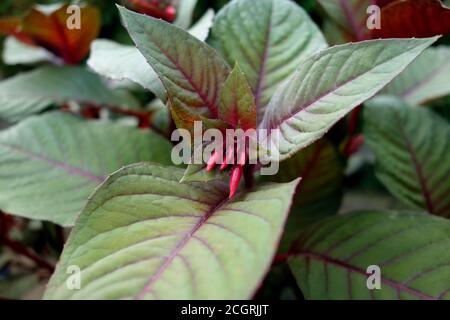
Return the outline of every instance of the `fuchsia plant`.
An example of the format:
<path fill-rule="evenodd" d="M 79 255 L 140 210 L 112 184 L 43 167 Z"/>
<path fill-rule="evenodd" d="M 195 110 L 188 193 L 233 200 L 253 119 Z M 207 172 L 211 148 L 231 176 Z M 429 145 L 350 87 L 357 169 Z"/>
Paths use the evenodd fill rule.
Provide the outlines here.
<path fill-rule="evenodd" d="M 450 95 L 448 62 L 450 58 L 449 46 L 435 45 L 441 36 L 433 32 L 416 37 L 378 39 L 374 34 L 394 32 L 382 29 L 376 32 L 350 29 L 346 17 L 352 17 L 353 27 L 361 27 L 355 21 L 363 16 L 353 5 L 341 7 L 343 1 L 322 1 L 325 22 L 338 25 L 343 39 L 350 34 L 354 42 L 330 46 L 319 27 L 301 7 L 291 0 L 232 0 L 211 20 L 207 14 L 191 27 L 161 16 L 152 17 L 118 6 L 121 19 L 135 47 L 100 38 L 93 43 L 87 69 L 80 67 L 46 67 L 0 82 L 0 98 L 10 103 L 0 115 L 17 124 L 0 133 L 0 208 L 13 215 L 50 222 L 72 228 L 54 272 L 46 286 L 45 299 L 247 299 L 264 297 L 270 292 L 294 292 L 296 298 L 317 299 L 449 299 L 450 218 L 450 127 L 444 113 L 438 114 L 428 102 Z M 253 148 L 239 141 L 195 140 L 209 131 L 222 136 L 235 131 L 270 132 L 251 139 L 265 154 L 263 159 L 252 156 Z M 99 114 L 105 111 L 107 120 L 87 120 L 63 111 L 44 112 L 51 102 L 56 105 L 69 101 L 81 109 L 94 105 Z M 63 82 L 57 94 L 42 82 L 37 86 L 41 95 L 26 99 L 17 99 L 18 83 L 37 83 L 39 78 Z M 123 109 L 135 100 L 119 90 L 138 86 L 156 98 L 149 106 Z M 182 154 L 190 163 L 179 163 L 173 160 L 174 148 L 169 137 L 179 136 L 191 147 Z M 200 163 L 193 161 L 200 146 L 208 156 Z M 365 183 L 354 193 L 352 182 L 363 175 Z M 105 85 L 98 74 L 121 83 L 115 87 Z M 263 170 L 275 162 L 279 170 L 272 175 L 264 174 Z M 382 1 L 383 10 L 395 10 L 396 1 Z M 129 125 L 132 119 L 116 118 L 117 114 L 137 117 L 140 124 Z M 81 285 L 75 291 L 69 284 L 78 275 Z M 74 275 L 67 271 L 74 266 L 80 271 Z M 72 87 L 84 96 L 73 97 Z M 369 270 L 381 270 L 372 278 Z M 131 1 L 139 6 L 151 2 Z"/>

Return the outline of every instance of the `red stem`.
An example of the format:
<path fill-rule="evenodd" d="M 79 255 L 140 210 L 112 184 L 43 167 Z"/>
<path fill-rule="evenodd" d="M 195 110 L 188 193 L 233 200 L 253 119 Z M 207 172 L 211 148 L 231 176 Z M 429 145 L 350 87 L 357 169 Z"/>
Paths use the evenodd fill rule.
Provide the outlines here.
<path fill-rule="evenodd" d="M 36 265 L 52 272 L 54 271 L 54 266 L 49 263 L 37 255 L 37 254 L 27 247 L 18 242 L 11 240 L 8 235 L 9 231 L 9 224 L 4 213 L 0 212 L 0 244 L 10 248 L 14 252 L 22 255 L 27 257 L 36 263 Z"/>
<path fill-rule="evenodd" d="M 362 108 L 362 104 L 353 110 L 350 116 L 350 118 L 348 128 L 348 135 L 349 137 L 344 149 L 344 154 L 348 157 L 352 156 L 351 155 L 351 150 L 352 140 L 357 130 L 358 126 L 359 119 Z"/>
<path fill-rule="evenodd" d="M 99 107 L 102 107 L 114 113 L 122 115 L 129 116 L 137 118 L 139 122 L 138 127 L 141 128 L 150 128 L 157 133 L 169 139 L 170 141 L 170 136 L 165 132 L 158 128 L 152 125 L 151 120 L 151 116 L 153 115 L 149 112 L 123 109 L 115 106 L 106 105 L 102 105 Z"/>
<path fill-rule="evenodd" d="M 50 271 L 51 272 L 53 272 L 55 267 L 40 257 L 30 249 L 18 242 L 12 240 L 6 235 L 4 235 L 0 242 L 2 244 L 8 247 L 16 253 L 17 253 L 29 258 L 31 260 L 36 263 L 37 266 L 41 267 Z"/>

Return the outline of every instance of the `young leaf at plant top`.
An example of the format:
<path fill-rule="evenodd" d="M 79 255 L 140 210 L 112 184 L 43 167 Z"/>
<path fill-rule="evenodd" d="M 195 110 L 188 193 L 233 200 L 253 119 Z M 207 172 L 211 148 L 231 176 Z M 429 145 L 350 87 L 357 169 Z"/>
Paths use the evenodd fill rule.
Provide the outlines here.
<path fill-rule="evenodd" d="M 166 90 L 172 108 L 180 109 L 187 113 L 208 118 L 217 119 L 220 88 L 228 76 L 229 68 L 226 63 L 215 50 L 186 32 L 166 22 L 132 12 L 122 7 L 118 8 L 130 34 L 138 48 L 158 75 Z"/>
<path fill-rule="evenodd" d="M 0 119 L 5 121 L 12 122 L 19 120 L 48 108 L 51 104 L 61 104 L 70 101 L 84 102 L 88 103 L 116 105 L 122 105 L 121 98 L 112 92 L 102 81 L 100 77 L 82 67 L 68 66 L 44 66 L 28 72 L 24 72 L 0 82 Z"/>
<path fill-rule="evenodd" d="M 234 129 L 240 128 L 244 130 L 252 129 L 256 129 L 257 125 L 256 120 L 256 110 L 255 99 L 245 76 L 242 72 L 237 63 L 223 85 L 220 96 L 219 111 L 219 118 L 230 125 Z"/>
<path fill-rule="evenodd" d="M 329 218 L 308 228 L 293 249 L 289 264 L 306 299 L 328 299 L 341 300 L 345 299 L 400 300 L 419 300 L 450 299 L 450 238 L 450 221 L 424 214 L 387 211 L 367 211 Z M 380 288 L 369 290 L 368 285 L 376 283 L 368 277 L 375 271 L 368 271 L 368 266 L 379 266 Z"/>
<path fill-rule="evenodd" d="M 381 23 L 381 28 L 372 30 L 372 38 L 409 38 L 414 37 L 421 38 L 450 33 L 450 8 L 442 4 L 441 0 L 410 0 L 402 1 L 398 0 L 383 8 L 380 13 Z"/>
<path fill-rule="evenodd" d="M 73 12 L 68 9 L 70 5 L 59 5 L 55 6 L 35 6 L 17 25 L 13 32 L 8 33 L 15 36 L 20 40 L 43 47 L 47 49 L 63 59 L 67 64 L 76 64 L 85 58 L 89 51 L 90 44 L 98 35 L 100 28 L 100 13 L 95 7 L 87 5 L 81 7 L 80 12 L 79 27 L 69 28 L 68 23 L 77 23 L 72 16 Z"/>
<path fill-rule="evenodd" d="M 401 72 L 426 48 L 436 41 L 437 37 L 424 39 L 398 39 L 374 40 L 337 46 L 321 51 L 302 60 L 296 72 L 282 85 L 278 88 L 269 105 L 260 127 L 267 129 L 279 129 L 279 160 L 284 160 L 321 137 L 338 121 L 354 108 L 373 96 Z"/>
<path fill-rule="evenodd" d="M 344 176 L 344 163 L 340 158 L 336 147 L 325 138 L 323 138 L 280 164 L 279 172 L 274 176 L 261 177 L 267 180 L 285 183 L 301 177 L 302 179 L 297 188 L 293 203 L 284 232 L 280 250 L 287 251 L 292 244 L 293 240 L 300 234 L 300 230 L 308 225 L 326 217 L 337 213 L 342 200 Z"/>
<path fill-rule="evenodd" d="M 227 126 L 223 129 L 241 129 L 245 131 L 252 129 L 256 129 L 257 123 L 257 118 L 255 100 L 249 84 L 244 75 L 237 64 L 236 64 L 221 88 L 218 117 Z M 239 184 L 248 156 L 248 150 L 240 150 L 240 146 L 236 143 L 232 145 L 227 145 L 225 140 L 221 151 L 222 153 L 221 158 L 219 153 L 215 152 L 208 161 L 206 168 L 206 172 L 201 172 L 205 165 L 195 164 L 190 164 L 187 169 L 181 181 L 208 181 L 223 177 L 219 172 L 212 172 L 216 167 L 220 167 L 220 171 L 224 171 L 231 164 L 231 176 L 237 177 L 230 180 L 230 196 L 233 196 L 233 191 Z M 218 163 L 219 158 L 224 162 Z"/>
<path fill-rule="evenodd" d="M 145 58 L 135 46 L 123 45 L 107 39 L 98 39 L 93 42 L 91 49 L 91 54 L 87 62 L 90 68 L 101 75 L 116 80 L 122 80 L 126 79 L 138 84 L 154 93 L 161 101 L 166 102 L 167 99 L 165 89 L 158 76 L 148 64 Z M 214 15 L 214 11 L 208 11 L 189 31 L 189 33 L 201 40 L 205 40 L 209 31 Z"/>
<path fill-rule="evenodd" d="M 379 97 L 369 102 L 364 111 L 364 132 L 368 144 L 375 154 L 376 158 L 376 174 L 378 178 L 391 193 L 406 204 L 413 208 L 425 210 L 433 214 L 450 217 L 450 163 L 445 160 L 450 158 L 450 127 L 447 122 L 429 110 L 419 107 L 409 106 L 397 98 L 391 97 Z"/>
<path fill-rule="evenodd" d="M 229 3 L 218 14 L 214 23 L 209 41 L 214 47 L 218 49 L 231 65 L 238 63 L 250 83 L 255 97 L 259 120 L 263 117 L 265 109 L 277 87 L 291 75 L 298 66 L 302 58 L 327 47 L 326 42 L 318 28 L 303 9 L 292 1 L 282 0 L 237 0 Z"/>
<path fill-rule="evenodd" d="M 75 218 L 86 202 L 86 200 L 95 187 L 111 173 L 125 165 L 142 161 L 152 161 L 167 164 L 171 163 L 170 154 L 171 144 L 158 135 L 122 125 L 95 121 L 86 122 L 77 117 L 59 112 L 55 112 L 36 117 L 32 117 L 5 131 L 0 134 L 0 207 L 3 211 L 28 218 L 49 221 L 66 226 L 73 225 Z"/>
<path fill-rule="evenodd" d="M 450 48 L 445 46 L 431 47 L 426 50 L 402 73 L 383 89 L 382 94 L 397 95 L 407 102 L 411 104 L 421 104 L 450 94 Z"/>
<path fill-rule="evenodd" d="M 228 200 L 226 187 L 222 182 L 178 184 L 183 172 L 179 168 L 164 167 L 148 164 L 130 166 L 115 173 L 96 191 L 81 214 L 69 238 L 57 268 L 48 285 L 45 298 L 50 299 L 250 299 L 259 286 L 272 260 L 290 206 L 291 198 L 297 183 L 264 185 L 241 193 L 233 200 Z M 65 272 L 70 265 L 80 266 L 83 284 L 80 290 L 69 290 L 65 284 L 69 275 Z"/>

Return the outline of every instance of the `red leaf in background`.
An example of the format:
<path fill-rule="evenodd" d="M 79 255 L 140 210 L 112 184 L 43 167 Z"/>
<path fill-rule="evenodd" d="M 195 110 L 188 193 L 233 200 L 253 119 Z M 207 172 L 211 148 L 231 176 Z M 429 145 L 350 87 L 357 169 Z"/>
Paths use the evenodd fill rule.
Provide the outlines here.
<path fill-rule="evenodd" d="M 21 21 L 20 18 L 12 17 L 5 17 L 0 19 L 0 34 L 4 35 L 8 35 L 13 34 L 17 32 L 20 26 Z"/>
<path fill-rule="evenodd" d="M 32 9 L 28 15 L 22 21 L 21 33 L 22 33 L 32 38 L 35 44 L 44 47 L 59 56 L 63 58 L 66 63 L 73 64 L 80 62 L 89 52 L 91 43 L 97 36 L 99 32 L 101 19 L 99 11 L 95 7 L 89 6 L 81 7 L 81 29 L 68 29 L 67 22 L 71 14 L 67 13 L 68 4 L 60 8 L 49 15 L 44 14 L 36 9 Z"/>
<path fill-rule="evenodd" d="M 421 38 L 450 33 L 450 8 L 446 7 L 438 0 L 401 0 L 390 4 L 383 8 L 381 12 L 381 29 L 376 29 L 372 31 L 371 38 L 407 38 L 414 37 Z"/>
<path fill-rule="evenodd" d="M 176 17 L 176 10 L 174 6 L 170 2 L 166 1 L 150 0 L 128 0 L 129 4 L 130 2 L 129 8 L 137 12 L 151 16 L 155 18 L 159 18 L 164 20 L 168 22 L 173 22 Z"/>
<path fill-rule="evenodd" d="M 75 64 L 84 59 L 89 52 L 91 43 L 97 36 L 99 32 L 101 19 L 99 11 L 94 6 L 85 6 L 80 8 L 80 29 L 69 29 L 67 25 L 68 19 L 72 17 L 73 12 L 67 13 L 68 5 L 64 5 L 50 14 L 45 14 L 34 7 L 23 19 L 17 18 L 4 18 L 0 19 L 0 34 L 12 35 L 23 42 L 44 47 L 58 56 L 62 57 L 67 64 Z"/>
<path fill-rule="evenodd" d="M 381 8 L 397 0 L 373 0 L 373 3 L 377 5 Z"/>
<path fill-rule="evenodd" d="M 0 35 L 12 35 L 14 36 L 21 41 L 28 44 L 33 44 L 33 42 L 30 37 L 20 33 L 21 19 L 17 17 L 3 17 L 5 18 L 0 18 Z"/>

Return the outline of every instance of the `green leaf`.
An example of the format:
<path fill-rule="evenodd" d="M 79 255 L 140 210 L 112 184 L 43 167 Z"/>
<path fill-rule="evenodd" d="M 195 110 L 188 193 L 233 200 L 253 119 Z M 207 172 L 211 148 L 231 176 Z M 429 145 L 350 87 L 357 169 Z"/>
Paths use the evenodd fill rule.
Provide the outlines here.
<path fill-rule="evenodd" d="M 255 129 L 257 125 L 255 100 L 253 94 L 244 74 L 242 72 L 237 64 L 236 65 L 225 82 L 222 88 L 219 107 L 219 118 L 235 128 L 241 128 L 244 130 L 251 129 Z"/>
<path fill-rule="evenodd" d="M 356 299 L 392 300 L 397 299 L 450 299 L 450 238 L 450 221 L 424 214 L 400 213 L 389 211 L 367 211 L 329 218 L 308 228 L 299 240 L 292 256 L 289 260 L 289 264 L 306 299 L 335 299 L 339 300 Z M 367 273 L 367 268 L 373 265 L 379 266 L 381 271 L 381 289 L 369 290 L 367 286 L 368 278 L 371 273 Z"/>
<path fill-rule="evenodd" d="M 70 67 L 47 66 L 31 71 L 19 74 L 13 77 L 0 82 L 0 119 L 13 122 L 43 110 L 53 104 L 61 104 L 68 101 L 89 102 L 99 104 L 108 104 L 117 105 L 118 101 L 117 97 L 109 90 L 98 76 L 82 67 Z"/>
<path fill-rule="evenodd" d="M 107 175 L 125 165 L 142 161 L 152 161 L 171 164 L 170 156 L 171 144 L 155 134 L 116 124 L 95 121 L 87 122 L 77 117 L 62 113 L 56 112 L 36 117 L 32 117 L 5 131 L 0 134 L 0 208 L 5 212 L 34 219 L 46 220 L 66 226 L 73 225 L 75 218 L 86 202 L 87 198 L 97 185 L 105 179 Z"/>
<path fill-rule="evenodd" d="M 331 215 L 336 214 L 341 204 L 344 175 L 344 164 L 339 157 L 337 150 L 327 139 L 321 139 L 293 157 L 281 163 L 278 174 L 273 179 L 277 182 L 287 182 L 301 177 L 302 179 L 298 186 L 289 217 L 285 229 L 281 245 L 281 250 L 286 251 L 291 246 L 292 242 L 299 234 L 301 229 L 310 224 Z"/>
<path fill-rule="evenodd" d="M 157 97 L 164 102 L 167 100 L 165 90 L 157 75 L 147 63 L 146 59 L 142 55 L 137 48 L 133 46 L 123 45 L 107 39 L 98 39 L 93 42 L 91 49 L 91 55 L 87 62 L 89 67 L 97 73 L 108 78 L 115 80 L 129 80 L 140 85 L 144 88 L 151 91 Z"/>
<path fill-rule="evenodd" d="M 189 33 L 198 39 L 202 41 L 205 41 L 213 24 L 213 20 L 215 15 L 214 10 L 210 9 L 205 12 L 205 13 L 188 31 Z"/>
<path fill-rule="evenodd" d="M 189 164 L 186 169 L 180 182 L 180 183 L 193 182 L 207 182 L 219 179 L 223 179 L 225 176 L 223 172 L 217 170 L 208 172 L 206 168 L 205 164 Z"/>
<path fill-rule="evenodd" d="M 409 106 L 397 98 L 391 97 L 379 97 L 368 102 L 364 114 L 364 131 L 368 145 L 374 151 L 376 158 L 376 176 L 393 195 L 406 204 L 413 208 L 426 210 L 434 214 L 450 217 L 450 163 L 445 160 L 450 159 L 450 127 L 447 122 L 426 108 Z"/>
<path fill-rule="evenodd" d="M 191 26 L 193 18 L 194 10 L 198 1 L 199 0 L 184 0 L 179 2 L 179 4 L 177 8 L 177 16 L 175 21 L 174 22 L 175 25 L 183 29 L 186 29 Z"/>
<path fill-rule="evenodd" d="M 228 199 L 227 186 L 221 182 L 213 183 L 179 183 L 184 171 L 180 169 L 147 164 L 129 166 L 115 173 L 98 189 L 88 202 L 70 236 L 56 270 L 49 283 L 45 297 L 49 299 L 244 299 L 251 298 L 269 267 L 288 212 L 292 194 L 297 183 L 264 185 L 250 191 L 238 193 L 232 201 Z M 71 265 L 78 265 L 81 270 L 82 286 L 80 290 L 68 290 L 66 284 L 67 277 L 66 268 Z"/>
<path fill-rule="evenodd" d="M 445 96 L 450 94 L 450 48 L 443 46 L 438 47 L 431 47 L 426 50 L 402 73 L 385 88 L 381 93 L 399 96 L 407 102 L 411 104 L 421 104 L 431 100 Z"/>
<path fill-rule="evenodd" d="M 214 49 L 182 30 L 161 20 L 138 14 L 119 6 L 120 12 L 130 34 L 138 48 L 158 75 L 165 87 L 172 107 L 181 108 L 212 118 L 217 118 L 220 89 L 229 72 L 229 68 L 225 62 Z"/>
<path fill-rule="evenodd" d="M 107 39 L 98 39 L 93 42 L 91 49 L 91 55 L 87 62 L 90 68 L 101 75 L 116 80 L 129 80 L 154 93 L 160 99 L 165 103 L 167 99 L 164 87 L 157 75 L 149 65 L 144 57 L 135 46 L 123 45 Z M 212 24 L 212 20 L 214 16 L 214 12 L 210 10 L 206 12 L 204 16 L 189 30 L 191 34 L 201 40 L 205 40 Z"/>
<path fill-rule="evenodd" d="M 5 278 L 6 279 L 0 278 L 0 296 L 3 298 L 19 300 L 19 299 L 28 300 L 31 298 L 27 298 L 27 294 L 38 286 L 40 281 L 38 274 L 34 273 L 35 274 L 24 274 L 10 275 Z"/>
<path fill-rule="evenodd" d="M 27 45 L 22 42 L 11 36 L 12 37 L 7 37 L 3 45 L 4 46 L 2 58 L 4 63 L 9 65 L 26 64 L 33 64 L 35 63 L 49 61 L 56 58 L 50 52 L 42 48 L 33 46 Z"/>
<path fill-rule="evenodd" d="M 436 41 L 437 37 L 424 39 L 392 39 L 368 41 L 337 46 L 325 50 L 308 57 L 303 60 L 294 75 L 290 78 L 277 90 L 268 107 L 260 127 L 268 129 L 279 129 L 279 159 L 284 160 L 321 137 L 338 121 L 354 108 L 377 93 L 397 75 L 426 48 Z"/>
<path fill-rule="evenodd" d="M 284 0 L 238 0 L 230 3 L 217 14 L 211 33 L 210 43 L 219 50 L 231 65 L 238 63 L 249 81 L 255 95 L 259 119 L 262 119 L 266 107 L 277 87 L 291 75 L 298 66 L 302 58 L 328 46 L 318 28 L 303 9 L 293 2 Z"/>

